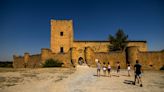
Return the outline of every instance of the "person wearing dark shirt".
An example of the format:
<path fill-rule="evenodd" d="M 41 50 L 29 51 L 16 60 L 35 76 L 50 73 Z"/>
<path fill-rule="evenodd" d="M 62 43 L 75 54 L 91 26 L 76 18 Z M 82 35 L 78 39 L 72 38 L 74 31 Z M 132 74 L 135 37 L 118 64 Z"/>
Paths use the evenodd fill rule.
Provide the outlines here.
<path fill-rule="evenodd" d="M 118 60 L 117 65 L 117 77 L 119 77 L 120 67 L 120 62 Z"/>
<path fill-rule="evenodd" d="M 143 73 L 142 69 L 142 65 L 140 64 L 138 60 L 136 60 L 136 64 L 134 66 L 135 75 L 134 84 L 133 82 L 134 86 L 136 82 L 136 79 L 138 79 L 138 83 L 140 83 L 140 87 L 144 86 L 142 85 L 141 74 L 142 73 Z"/>

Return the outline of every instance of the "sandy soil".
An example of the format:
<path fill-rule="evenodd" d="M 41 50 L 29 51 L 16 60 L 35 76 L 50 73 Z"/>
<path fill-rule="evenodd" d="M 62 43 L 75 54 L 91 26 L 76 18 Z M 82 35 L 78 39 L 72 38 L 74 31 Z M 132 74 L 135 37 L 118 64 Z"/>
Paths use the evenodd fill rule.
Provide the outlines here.
<path fill-rule="evenodd" d="M 134 80 L 134 75 L 132 71 L 131 72 L 132 76 L 130 77 L 127 76 L 127 71 L 122 69 L 120 73 L 120 77 L 116 77 L 116 71 L 112 69 L 111 75 L 112 73 L 112 77 L 107 77 L 103 76 L 97 77 L 96 74 L 96 68 L 90 68 L 86 66 L 78 66 L 75 72 L 75 69 L 65 68 L 61 68 L 31 69 L 22 69 L 14 70 L 9 69 L 3 70 L 5 69 L 0 69 L 0 92 L 164 92 L 164 71 L 144 71 L 143 80 L 143 87 L 139 87 L 138 83 L 137 85 L 132 85 L 132 81 Z"/>

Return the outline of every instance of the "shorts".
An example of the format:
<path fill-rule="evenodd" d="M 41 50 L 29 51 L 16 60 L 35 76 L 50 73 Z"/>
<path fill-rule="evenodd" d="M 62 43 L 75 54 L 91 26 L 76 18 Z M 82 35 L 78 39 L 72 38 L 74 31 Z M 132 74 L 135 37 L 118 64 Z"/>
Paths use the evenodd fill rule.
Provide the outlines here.
<path fill-rule="evenodd" d="M 130 71 L 130 67 L 128 67 L 127 70 Z"/>
<path fill-rule="evenodd" d="M 106 71 L 106 68 L 103 68 L 104 71 Z"/>
<path fill-rule="evenodd" d="M 100 69 L 97 69 L 97 71 L 100 71 Z"/>
<path fill-rule="evenodd" d="M 137 73 L 136 72 L 135 77 L 139 76 L 137 77 L 141 77 L 141 73 Z"/>
<path fill-rule="evenodd" d="M 108 69 L 108 71 L 109 73 L 111 69 Z"/>

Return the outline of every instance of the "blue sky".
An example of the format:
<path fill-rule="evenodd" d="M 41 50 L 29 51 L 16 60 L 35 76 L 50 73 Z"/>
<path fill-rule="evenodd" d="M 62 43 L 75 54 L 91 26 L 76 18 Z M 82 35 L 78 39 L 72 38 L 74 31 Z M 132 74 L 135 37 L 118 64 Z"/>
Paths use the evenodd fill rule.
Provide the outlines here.
<path fill-rule="evenodd" d="M 164 0 L 1 0 L 0 3 L 0 60 L 12 60 L 12 55 L 14 54 L 21 55 L 25 52 L 29 52 L 31 54 L 35 54 L 40 53 L 41 48 L 50 48 L 50 19 L 73 19 L 74 25 L 74 38 L 77 40 L 107 40 L 109 34 L 115 34 L 118 28 L 122 28 L 125 33 L 129 35 L 129 40 L 145 40 L 148 42 L 148 46 L 149 50 L 153 51 L 160 50 L 164 49 Z"/>

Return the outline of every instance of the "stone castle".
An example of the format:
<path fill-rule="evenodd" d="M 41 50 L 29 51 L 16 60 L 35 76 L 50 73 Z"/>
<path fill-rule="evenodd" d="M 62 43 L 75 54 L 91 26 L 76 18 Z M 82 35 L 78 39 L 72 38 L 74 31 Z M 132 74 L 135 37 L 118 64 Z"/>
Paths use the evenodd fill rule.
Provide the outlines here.
<path fill-rule="evenodd" d="M 36 55 L 31 55 L 28 53 L 24 53 L 24 56 L 13 56 L 13 67 L 16 68 L 22 68 L 26 67 L 29 68 L 40 67 L 44 64 L 47 59 L 56 59 L 63 62 L 64 63 L 64 67 L 70 67 L 75 66 L 80 64 L 79 61 L 81 61 L 86 64 L 93 67 L 97 64 L 95 60 L 99 60 L 101 62 L 110 62 L 111 66 L 115 67 L 116 62 L 120 62 L 122 68 L 126 68 L 127 62 L 129 62 L 133 65 L 137 59 L 143 64 L 144 68 L 151 68 L 158 69 L 164 65 L 164 52 L 160 51 L 148 51 L 147 46 L 147 42 L 145 41 L 128 41 L 128 44 L 126 50 L 121 52 L 112 52 L 114 51 L 109 52 L 108 46 L 111 46 L 110 41 L 80 41 L 74 40 L 73 20 L 57 20 L 51 19 L 51 30 L 50 45 L 50 49 L 48 48 L 43 48 L 41 49 L 41 53 Z"/>

